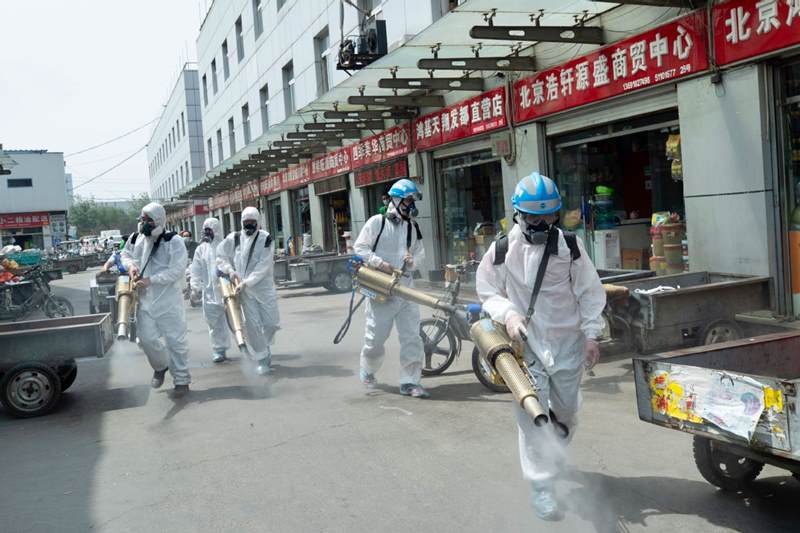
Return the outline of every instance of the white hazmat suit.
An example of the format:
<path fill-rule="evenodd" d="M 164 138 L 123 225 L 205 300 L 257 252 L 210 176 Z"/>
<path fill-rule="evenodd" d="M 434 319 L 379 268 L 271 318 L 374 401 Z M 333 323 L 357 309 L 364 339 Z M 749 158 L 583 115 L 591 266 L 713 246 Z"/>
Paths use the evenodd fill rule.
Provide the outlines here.
<path fill-rule="evenodd" d="M 572 435 L 577 421 L 576 417 L 581 401 L 580 386 L 585 356 L 584 348 L 586 339 L 596 339 L 600 334 L 603 324 L 601 316 L 606 301 L 605 293 L 596 270 L 579 239 L 580 258 L 573 260 L 564 236 L 559 230 L 558 256 L 551 254 L 535 306 L 535 311 L 527 330 L 526 362 L 538 388 L 542 405 L 550 408 L 560 422 L 566 425 Z M 531 245 L 525 238 L 519 226 L 514 226 L 508 236 L 509 242 L 504 264 L 494 266 L 495 244 L 492 244 L 479 265 L 476 276 L 476 287 L 484 309 L 496 321 L 504 324 L 510 312 L 526 316 L 540 262 L 545 250 L 545 245 Z M 552 456 L 539 453 L 536 438 L 541 430 L 535 427 L 530 417 L 515 402 L 515 409 L 519 430 L 519 442 L 521 465 L 524 479 L 534 483 L 549 481 L 556 473 L 556 466 Z"/>
<path fill-rule="evenodd" d="M 265 230 L 258 230 L 249 237 L 243 230 L 228 235 L 217 248 L 217 264 L 220 270 L 227 275 L 238 274 L 243 285 L 240 300 L 243 311 L 245 324 L 245 335 L 251 355 L 258 361 L 266 360 L 267 366 L 271 360 L 270 346 L 274 343 L 274 335 L 280 328 L 280 319 L 274 277 L 274 242 Z M 259 220 L 259 211 L 253 207 L 247 207 L 242 211 L 241 220 Z M 237 235 L 239 242 L 236 246 Z"/>
<path fill-rule="evenodd" d="M 419 385 L 424 355 L 423 344 L 420 335 L 420 314 L 418 305 L 402 298 L 391 298 L 385 303 L 379 303 L 369 298 L 366 304 L 365 340 L 360 357 L 361 371 L 374 375 L 381 367 L 385 354 L 384 344 L 391 332 L 392 324 L 396 325 L 400 343 L 400 385 L 407 384 Z M 413 286 L 411 272 L 423 263 L 425 254 L 422 240 L 417 238 L 417 233 L 411 222 L 402 219 L 398 214 L 394 205 L 389 205 L 385 219 L 383 215 L 372 216 L 362 229 L 354 245 L 355 252 L 372 268 L 379 269 L 384 262 L 389 263 L 394 269 L 402 269 L 405 255 L 410 254 L 413 261 L 410 267 L 405 268 L 409 275 L 401 277 L 401 283 L 409 287 Z M 411 236 L 411 247 L 407 248 L 409 232 Z M 374 251 L 373 248 L 380 232 L 380 237 Z"/>
<path fill-rule="evenodd" d="M 183 239 L 172 234 L 165 233 L 166 214 L 161 204 L 149 203 L 142 210 L 142 214 L 150 217 L 157 224 L 149 237 L 138 233 L 135 244 L 129 239 L 121 255 L 122 263 L 129 272 L 134 268 L 138 270 L 140 278 L 149 278 L 150 286 L 139 290 L 139 301 L 137 311 L 137 332 L 140 344 L 148 358 L 150 364 L 155 371 L 162 371 L 169 367 L 175 385 L 188 385 L 191 381 L 188 365 L 188 345 L 186 337 L 187 330 L 181 284 L 184 278 L 188 257 Z M 157 250 L 153 253 L 154 244 L 159 240 Z"/>
<path fill-rule="evenodd" d="M 192 291 L 198 292 L 202 291 L 203 313 L 208 326 L 211 343 L 214 354 L 224 355 L 230 344 L 230 333 L 226 317 L 223 299 L 220 290 L 217 273 L 217 248 L 223 239 L 223 228 L 219 220 L 215 218 L 209 218 L 204 221 L 203 228 L 213 231 L 213 240 L 202 242 L 195 251 L 190 270 L 190 282 Z"/>

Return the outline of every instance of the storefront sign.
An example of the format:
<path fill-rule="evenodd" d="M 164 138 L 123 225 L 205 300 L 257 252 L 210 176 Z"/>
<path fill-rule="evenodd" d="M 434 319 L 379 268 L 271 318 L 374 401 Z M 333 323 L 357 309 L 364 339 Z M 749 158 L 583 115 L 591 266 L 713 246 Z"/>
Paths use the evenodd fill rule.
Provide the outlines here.
<path fill-rule="evenodd" d="M 322 181 L 314 182 L 314 191 L 317 196 L 342 191 L 346 191 L 348 187 L 348 179 L 347 175 L 342 174 Z"/>
<path fill-rule="evenodd" d="M 48 213 L 44 212 L 31 212 L 27 213 L 20 213 L 0 215 L 0 228 L 4 229 L 19 228 L 29 228 L 49 226 L 50 224 L 50 217 Z"/>
<path fill-rule="evenodd" d="M 260 180 L 259 185 L 259 191 L 262 196 L 267 196 L 272 194 L 281 190 L 282 184 L 281 177 L 281 173 L 276 173 L 264 177 Z"/>
<path fill-rule="evenodd" d="M 232 204 L 241 202 L 243 198 L 243 193 L 241 187 L 237 187 L 230 191 L 229 196 L 229 203 Z"/>
<path fill-rule="evenodd" d="M 555 68 L 549 69 L 514 83 L 514 120 L 516 124 L 527 122 L 551 114 L 695 74 L 708 68 L 706 11 L 696 11 L 652 30 L 605 47 Z"/>
<path fill-rule="evenodd" d="M 350 152 L 351 165 L 353 170 L 369 165 L 375 164 L 408 154 L 411 150 L 410 124 L 405 124 L 388 129 L 375 135 L 363 139 L 347 148 Z"/>
<path fill-rule="evenodd" d="M 209 205 L 210 209 L 218 209 L 226 207 L 230 204 L 229 192 L 224 192 L 216 195 L 209 199 Z"/>
<path fill-rule="evenodd" d="M 311 181 L 313 181 L 350 172 L 351 168 L 350 147 L 346 147 L 323 155 L 312 160 L 311 163 Z"/>
<path fill-rule="evenodd" d="M 245 183 L 241 188 L 242 194 L 242 201 L 249 201 L 254 199 L 259 196 L 259 183 L 260 182 L 256 181 Z"/>
<path fill-rule="evenodd" d="M 713 24 L 716 62 L 719 66 L 750 58 L 792 46 L 800 44 L 800 0 L 732 0 L 725 3 L 713 6 Z"/>
<path fill-rule="evenodd" d="M 374 184 L 408 177 L 408 165 L 407 158 L 404 157 L 395 161 L 385 163 L 381 165 L 361 170 L 355 172 L 355 184 L 358 188 Z"/>
<path fill-rule="evenodd" d="M 499 87 L 475 97 L 465 100 L 436 112 L 414 120 L 413 126 L 415 147 L 419 150 L 426 150 L 444 144 L 489 132 L 507 126 L 505 98 L 506 99 L 505 87 Z"/>
<path fill-rule="evenodd" d="M 281 176 L 282 188 L 287 189 L 297 188 L 301 186 L 305 185 L 311 181 L 311 171 L 310 164 L 306 162 L 288 168 L 279 172 Z"/>
<path fill-rule="evenodd" d="M 194 210 L 193 212 L 195 216 L 204 215 L 210 214 L 209 213 L 210 208 L 209 205 L 201 204 L 196 204 L 193 208 Z"/>

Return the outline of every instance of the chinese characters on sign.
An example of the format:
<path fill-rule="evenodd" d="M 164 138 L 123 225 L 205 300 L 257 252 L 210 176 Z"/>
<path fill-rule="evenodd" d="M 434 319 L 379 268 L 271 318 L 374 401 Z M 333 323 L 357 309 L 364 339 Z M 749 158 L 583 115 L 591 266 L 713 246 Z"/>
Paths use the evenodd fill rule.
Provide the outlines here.
<path fill-rule="evenodd" d="M 18 213 L 14 214 L 0 215 L 0 228 L 27 228 L 42 227 L 50 225 L 50 215 L 45 212 L 36 212 L 32 213 Z"/>
<path fill-rule="evenodd" d="M 781 49 L 800 43 L 800 0 L 732 0 L 722 4 L 715 5 L 713 9 L 713 22 L 716 60 L 720 66 Z"/>
<path fill-rule="evenodd" d="M 549 69 L 514 84 L 514 123 L 521 123 L 533 120 L 543 116 L 647 87 L 670 81 L 706 70 L 708 66 L 706 18 L 705 12 L 698 11 L 639 35 L 605 47 L 555 68 Z"/>
<path fill-rule="evenodd" d="M 411 150 L 410 127 L 408 123 L 388 129 L 378 134 L 363 139 L 347 148 L 350 152 L 353 170 L 369 165 L 374 164 L 408 154 Z"/>
<path fill-rule="evenodd" d="M 355 183 L 356 187 L 361 187 L 392 180 L 404 178 L 408 178 L 408 165 L 407 158 L 404 157 L 393 162 L 389 162 L 376 166 L 361 170 L 355 172 Z"/>
<path fill-rule="evenodd" d="M 314 181 L 349 172 L 351 170 L 349 150 L 350 152 L 350 147 L 337 150 L 323 155 L 311 161 L 311 180 Z"/>
<path fill-rule="evenodd" d="M 219 194 L 218 194 L 209 199 L 209 209 L 217 209 L 226 207 L 230 205 L 229 192 L 224 192 Z"/>
<path fill-rule="evenodd" d="M 507 120 L 505 109 L 505 87 L 500 87 L 414 120 L 413 126 L 415 147 L 420 150 L 424 150 L 450 142 L 489 132 L 507 126 Z"/>
<path fill-rule="evenodd" d="M 261 178 L 259 185 L 259 191 L 262 196 L 267 196 L 276 192 L 280 191 L 282 186 L 280 174 L 272 174 Z"/>
<path fill-rule="evenodd" d="M 280 172 L 282 185 L 282 189 L 287 189 L 296 188 L 305 185 L 311 181 L 311 167 L 310 163 L 306 162 L 288 168 Z"/>

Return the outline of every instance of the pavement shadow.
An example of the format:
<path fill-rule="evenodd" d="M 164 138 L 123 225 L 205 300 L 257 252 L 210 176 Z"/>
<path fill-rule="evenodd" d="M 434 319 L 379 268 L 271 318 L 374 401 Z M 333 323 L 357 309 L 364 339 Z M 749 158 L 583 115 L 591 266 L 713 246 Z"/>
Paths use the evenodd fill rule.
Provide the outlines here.
<path fill-rule="evenodd" d="M 60 403 L 53 412 L 62 412 L 68 416 L 94 415 L 100 413 L 144 406 L 148 401 L 152 388 L 148 385 L 137 385 L 128 387 L 100 390 L 95 389 L 87 390 L 81 390 L 77 395 L 70 392 L 64 392 Z"/>
<path fill-rule="evenodd" d="M 425 401 L 460 402 L 477 402 L 500 403 L 506 403 L 505 395 L 497 394 L 489 391 L 477 382 L 475 383 L 455 383 L 438 385 L 434 387 L 428 387 L 424 382 L 423 385 L 431 396 Z M 375 389 L 385 393 L 400 396 L 399 387 L 383 383 L 378 383 Z"/>
<path fill-rule="evenodd" d="M 271 376 L 277 379 L 300 379 L 322 377 L 329 377 L 340 378 L 353 376 L 354 372 L 350 369 L 337 365 L 308 365 L 299 367 L 278 365 L 273 363 Z"/>
<path fill-rule="evenodd" d="M 620 366 L 624 369 L 624 373 L 611 376 L 599 377 L 592 377 L 585 375 L 581 383 L 581 390 L 588 392 L 594 392 L 612 395 L 622 393 L 620 383 L 628 383 L 634 381 L 634 372 L 632 363 L 626 363 Z"/>
<path fill-rule="evenodd" d="M 172 397 L 172 391 L 166 390 L 161 393 L 166 394 L 173 400 L 173 405 L 163 418 L 163 420 L 168 420 L 173 418 L 187 406 L 191 404 L 199 404 L 216 401 L 225 400 L 260 400 L 269 399 L 271 396 L 269 385 L 259 386 L 226 386 L 200 390 L 196 389 L 192 389 L 185 395 L 181 397 Z"/>
<path fill-rule="evenodd" d="M 572 470 L 565 476 L 581 486 L 568 491 L 561 499 L 566 504 L 568 513 L 575 514 L 591 524 L 598 533 L 621 533 L 629 531 L 629 525 L 645 528 L 650 517 L 685 514 L 701 517 L 711 525 L 747 533 L 769 531 L 796 531 L 800 513 L 797 503 L 800 496 L 800 484 L 787 477 L 766 478 L 755 482 L 749 491 L 738 493 L 724 492 L 705 482 L 678 478 L 651 476 L 632 477 L 612 476 L 601 473 Z M 742 508 L 746 508 L 751 520 L 742 520 Z"/>

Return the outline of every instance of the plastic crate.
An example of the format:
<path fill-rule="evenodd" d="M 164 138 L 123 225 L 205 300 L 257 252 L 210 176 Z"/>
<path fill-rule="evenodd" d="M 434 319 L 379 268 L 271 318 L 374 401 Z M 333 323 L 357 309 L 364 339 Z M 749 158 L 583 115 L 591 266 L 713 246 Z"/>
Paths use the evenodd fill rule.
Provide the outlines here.
<path fill-rule="evenodd" d="M 10 261 L 12 260 L 16 262 L 21 266 L 33 266 L 38 265 L 41 261 L 41 257 L 42 257 L 40 252 L 32 253 L 27 253 L 24 252 L 20 253 L 16 253 L 8 254 L 4 257 Z"/>

